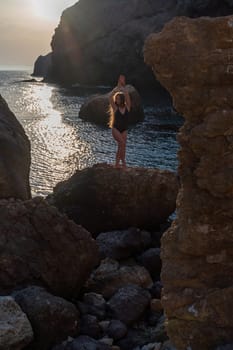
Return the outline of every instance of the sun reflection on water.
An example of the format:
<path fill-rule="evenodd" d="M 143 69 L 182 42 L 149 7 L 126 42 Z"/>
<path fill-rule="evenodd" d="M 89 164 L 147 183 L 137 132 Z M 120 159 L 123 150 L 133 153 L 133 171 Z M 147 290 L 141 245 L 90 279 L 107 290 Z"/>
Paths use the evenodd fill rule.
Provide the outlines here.
<path fill-rule="evenodd" d="M 32 85 L 30 90 L 24 92 L 28 95 L 24 97 L 28 102 L 27 106 L 28 112 L 35 112 L 35 119 L 25 125 L 26 131 L 30 136 L 32 151 L 31 182 L 33 194 L 43 194 L 51 192 L 52 188 L 59 182 L 69 177 L 76 169 L 80 167 L 79 158 L 85 159 L 85 153 L 89 158 L 91 153 L 91 148 L 88 143 L 83 140 L 77 132 L 77 126 L 76 128 L 71 124 L 65 123 L 61 112 L 54 108 L 52 101 L 53 92 L 55 88 L 44 84 Z"/>

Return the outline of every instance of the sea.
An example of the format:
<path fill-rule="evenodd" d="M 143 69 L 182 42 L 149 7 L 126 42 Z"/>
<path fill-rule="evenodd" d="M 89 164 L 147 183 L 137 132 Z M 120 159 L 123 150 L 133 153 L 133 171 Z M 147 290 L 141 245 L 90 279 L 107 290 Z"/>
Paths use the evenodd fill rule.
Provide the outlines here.
<path fill-rule="evenodd" d="M 0 93 L 23 126 L 31 144 L 31 160 L 30 183 L 33 196 L 41 195 L 45 196 L 51 193 L 56 184 L 67 179 L 78 169 L 89 167 L 96 163 L 114 163 L 116 148 L 116 144 L 113 139 L 109 128 L 85 121 L 79 118 L 79 111 L 81 106 L 87 98 L 96 93 L 105 93 L 112 88 L 104 86 L 92 87 L 84 87 L 76 86 L 67 88 L 54 84 L 45 83 L 40 79 L 36 82 L 24 82 L 31 79 L 31 70 L 0 70 Z M 177 172 L 177 154 L 179 147 L 176 138 L 177 132 L 183 122 L 183 118 L 176 114 L 170 103 L 160 100 L 153 91 L 142 95 L 142 99 L 145 112 L 145 120 L 130 128 L 127 141 L 127 166 L 167 169 Z"/>

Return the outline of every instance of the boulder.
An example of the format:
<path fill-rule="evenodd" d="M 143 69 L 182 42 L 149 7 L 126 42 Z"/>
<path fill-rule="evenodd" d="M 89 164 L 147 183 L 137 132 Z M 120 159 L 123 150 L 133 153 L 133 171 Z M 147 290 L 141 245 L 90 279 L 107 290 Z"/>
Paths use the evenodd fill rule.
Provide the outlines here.
<path fill-rule="evenodd" d="M 74 336 L 78 334 L 79 328 L 79 312 L 73 304 L 59 297 L 52 295 L 42 288 L 37 286 L 33 286 L 19 291 L 14 294 L 14 299 L 20 306 L 27 316 L 32 326 L 34 334 L 34 340 L 30 345 L 30 349 L 37 350 L 50 350 L 52 346 L 59 343 L 64 340 L 69 336 Z"/>
<path fill-rule="evenodd" d="M 92 293 L 85 293 L 83 297 L 83 301 L 81 303 L 79 300 L 78 305 L 79 309 L 82 314 L 89 314 L 95 316 L 99 319 L 102 320 L 105 318 L 106 314 L 106 302 L 102 295 L 100 294 L 95 293 L 91 292 Z"/>
<path fill-rule="evenodd" d="M 181 147 L 179 154 L 179 173 L 181 186 L 177 202 L 177 219 L 162 238 L 162 281 L 164 286 L 162 302 L 168 319 L 167 330 L 172 342 L 179 350 L 189 347 L 194 350 L 215 348 L 220 344 L 232 343 L 233 327 L 233 254 L 232 250 L 233 240 L 233 117 L 233 59 L 233 16 L 213 19 L 206 17 L 198 19 L 177 18 L 166 25 L 161 33 L 150 35 L 145 46 L 145 61 L 152 66 L 156 76 L 172 95 L 176 110 L 185 117 L 185 123 L 178 136 Z"/>
<path fill-rule="evenodd" d="M 54 347 L 52 350 L 109 350 L 113 349 L 108 345 L 94 339 L 88 336 L 86 336 L 82 335 L 75 339 L 71 340 L 69 340 L 60 345 Z"/>
<path fill-rule="evenodd" d="M 27 345 L 32 341 L 33 337 L 33 333 L 31 325 L 27 317 L 23 312 L 19 306 L 14 300 L 11 296 L 6 296 L 4 297 L 0 297 L 0 350 L 19 350 L 24 349 L 26 345 Z"/>
<path fill-rule="evenodd" d="M 134 323 L 140 319 L 144 313 L 150 302 L 150 293 L 144 289 L 138 286 L 132 285 L 128 285 L 119 289 L 112 297 L 109 301 L 108 305 L 112 315 L 117 319 L 121 321 L 127 325 Z"/>
<path fill-rule="evenodd" d="M 149 273 L 144 267 L 136 265 L 132 266 L 120 266 L 118 262 L 110 259 L 104 259 L 101 263 L 97 269 L 93 271 L 85 286 L 88 291 L 92 291 L 97 293 L 101 293 L 105 298 L 109 298 L 120 288 L 127 284 L 131 284 L 147 288 L 151 287 L 153 283 Z"/>
<path fill-rule="evenodd" d="M 80 334 L 82 335 L 86 335 L 92 338 L 97 339 L 101 338 L 102 334 L 102 330 L 98 322 L 98 320 L 96 316 L 86 314 L 82 316 L 80 320 Z"/>
<path fill-rule="evenodd" d="M 140 229 L 133 228 L 123 231 L 118 231 L 106 232 L 102 233 L 97 236 L 96 241 L 98 245 L 100 253 L 103 258 L 107 257 L 112 259 L 121 260 L 129 258 L 138 253 L 139 253 L 149 246 L 151 241 L 151 236 L 149 232 L 138 230 Z"/>
<path fill-rule="evenodd" d="M 138 257 L 138 261 L 149 271 L 153 279 L 155 279 L 159 280 L 160 278 L 161 269 L 162 265 L 160 255 L 160 249 L 158 248 L 150 248 L 144 252 Z"/>
<path fill-rule="evenodd" d="M 95 234 L 100 232 L 137 227 L 147 229 L 157 228 L 161 223 L 165 222 L 171 213 L 175 210 L 176 204 L 176 197 L 178 190 L 178 181 L 176 175 L 172 172 L 164 170 L 155 169 L 137 168 L 118 169 L 104 164 L 100 164 L 92 167 L 77 171 L 71 178 L 66 181 L 60 183 L 54 188 L 53 195 L 48 200 L 77 223 L 79 223 L 89 231 Z"/>
<path fill-rule="evenodd" d="M 218 16 L 233 13 L 233 5 L 231 0 L 201 0 L 159 0 L 155 1 L 147 0 L 129 0 L 120 2 L 115 0 L 104 0 L 97 2 L 90 0 L 79 0 L 75 5 L 68 8 L 63 13 L 59 24 L 52 39 L 52 69 L 48 77 L 52 80 L 64 83 L 77 83 L 91 85 L 113 85 L 120 73 L 126 74 L 129 81 L 134 85 L 141 88 L 147 88 L 155 85 L 150 69 L 144 63 L 142 50 L 145 39 L 151 33 L 161 30 L 165 23 L 176 16 L 185 15 L 196 17 L 202 15 Z"/>
<path fill-rule="evenodd" d="M 127 326 L 122 322 L 119 320 L 111 320 L 108 327 L 106 331 L 108 336 L 109 336 L 115 340 L 118 340 L 124 338 L 124 336 L 126 336 L 128 329 L 127 331 Z"/>
<path fill-rule="evenodd" d="M 48 205 L 44 199 L 38 197 L 28 201 L 12 200 L 0 200 L 0 248 L 1 252 L 0 259 L 0 293 L 9 293 L 17 288 L 34 284 L 44 286 L 54 294 L 66 297 L 75 296 L 77 295 L 94 267 L 98 262 L 98 254 L 97 245 L 88 232 L 84 229 L 68 219 L 65 215 L 60 214 L 57 209 Z"/>
<path fill-rule="evenodd" d="M 99 124 L 102 124 L 108 126 L 110 116 L 109 111 L 110 106 L 109 105 L 109 97 L 110 93 L 102 95 L 96 95 L 89 98 L 87 100 L 81 107 L 79 114 L 79 117 L 82 119 Z M 141 97 L 137 91 L 134 87 L 130 85 L 126 85 L 126 88 L 130 96 L 131 100 L 131 110 L 129 114 L 128 119 L 129 125 L 139 122 L 144 120 L 144 113 L 142 105 Z"/>
<path fill-rule="evenodd" d="M 0 198 L 9 198 L 11 197 L 23 199 L 29 199 L 31 195 L 29 182 L 30 160 L 30 142 L 23 128 L 9 108 L 5 100 L 4 100 L 0 94 L 0 140 L 1 144 L 0 161 Z"/>

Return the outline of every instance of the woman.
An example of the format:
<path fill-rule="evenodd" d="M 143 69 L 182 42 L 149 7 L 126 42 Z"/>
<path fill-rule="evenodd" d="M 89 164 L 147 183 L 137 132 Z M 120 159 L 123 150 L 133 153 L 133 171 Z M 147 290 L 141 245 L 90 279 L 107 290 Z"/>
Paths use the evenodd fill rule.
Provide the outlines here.
<path fill-rule="evenodd" d="M 114 88 L 110 94 L 109 98 L 110 108 L 110 118 L 109 125 L 112 130 L 112 134 L 118 145 L 116 155 L 116 161 L 115 165 L 118 169 L 120 166 L 120 162 L 122 162 L 122 167 L 126 167 L 125 155 L 126 153 L 126 144 L 128 124 L 129 113 L 131 108 L 131 102 L 129 94 L 125 88 L 125 77 L 121 75 L 118 80 L 118 84 L 116 88 Z"/>

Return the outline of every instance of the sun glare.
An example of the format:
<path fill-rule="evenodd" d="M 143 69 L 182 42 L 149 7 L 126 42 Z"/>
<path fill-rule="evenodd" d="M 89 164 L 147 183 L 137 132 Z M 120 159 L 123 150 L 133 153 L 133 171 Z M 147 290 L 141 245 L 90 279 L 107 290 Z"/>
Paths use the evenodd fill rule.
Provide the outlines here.
<path fill-rule="evenodd" d="M 63 11 L 64 10 L 68 7 L 72 5 L 78 1 L 72 0 L 31 0 L 35 13 L 35 15 L 45 20 L 52 21 L 58 21 Z"/>

